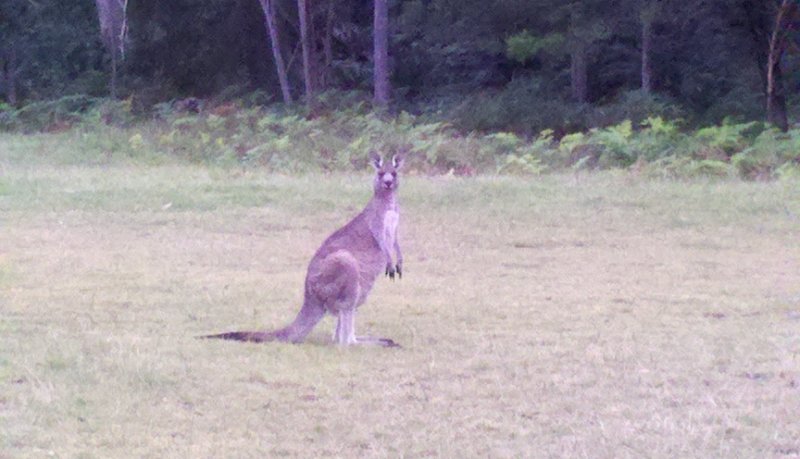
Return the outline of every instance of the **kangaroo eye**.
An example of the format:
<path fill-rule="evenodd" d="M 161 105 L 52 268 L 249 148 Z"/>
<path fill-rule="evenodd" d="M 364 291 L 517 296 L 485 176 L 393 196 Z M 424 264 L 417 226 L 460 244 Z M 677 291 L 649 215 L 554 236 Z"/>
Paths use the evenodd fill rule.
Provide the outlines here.
<path fill-rule="evenodd" d="M 392 177 L 396 177 L 397 176 L 397 172 L 396 171 L 392 171 L 394 172 L 391 172 Z"/>

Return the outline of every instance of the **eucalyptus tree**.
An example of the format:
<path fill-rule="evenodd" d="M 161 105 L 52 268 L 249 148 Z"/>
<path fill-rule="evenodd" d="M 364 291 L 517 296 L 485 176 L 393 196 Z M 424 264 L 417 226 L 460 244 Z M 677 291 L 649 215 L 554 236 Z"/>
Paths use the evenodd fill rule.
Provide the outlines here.
<path fill-rule="evenodd" d="M 766 110 L 768 122 L 772 123 L 784 131 L 788 131 L 788 125 L 785 90 L 783 81 L 781 64 L 783 55 L 790 41 L 790 35 L 793 24 L 798 20 L 798 5 L 796 0 L 781 0 L 773 5 L 774 26 L 770 37 L 767 58 Z"/>
<path fill-rule="evenodd" d="M 374 0 L 373 52 L 373 62 L 374 68 L 373 77 L 374 85 L 374 101 L 377 106 L 384 107 L 388 105 L 390 97 L 390 75 L 388 50 L 389 44 L 389 17 L 388 0 Z"/>
<path fill-rule="evenodd" d="M 265 19 L 265 24 L 270 41 L 270 45 L 275 66 L 279 81 L 280 88 L 284 103 L 289 104 L 293 101 L 291 94 L 286 66 L 284 62 L 278 26 L 278 21 L 276 17 L 275 0 L 259 0 Z"/>
<path fill-rule="evenodd" d="M 100 27 L 100 34 L 103 42 L 111 56 L 111 76 L 110 91 L 112 99 L 117 97 L 117 78 L 119 62 L 125 58 L 126 43 L 128 34 L 128 18 L 127 14 L 128 0 L 95 0 Z"/>

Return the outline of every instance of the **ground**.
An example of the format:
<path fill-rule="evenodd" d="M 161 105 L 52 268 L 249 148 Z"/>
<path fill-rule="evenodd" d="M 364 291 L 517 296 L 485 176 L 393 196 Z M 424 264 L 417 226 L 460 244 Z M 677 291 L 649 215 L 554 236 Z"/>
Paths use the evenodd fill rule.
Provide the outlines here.
<path fill-rule="evenodd" d="M 800 186 L 797 182 L 679 181 L 643 179 L 631 173 L 566 174 L 523 178 L 406 177 L 401 185 L 401 239 L 406 259 L 402 281 L 380 280 L 357 317 L 357 332 L 394 338 L 403 348 L 342 348 L 329 344 L 335 321 L 327 317 L 304 344 L 246 344 L 195 339 L 198 335 L 232 330 L 277 327 L 291 320 L 300 306 L 305 265 L 326 236 L 358 212 L 370 197 L 370 178 L 365 175 L 284 176 L 251 171 L 182 165 L 57 166 L 8 161 L 0 170 L 0 457 L 799 457 L 800 441 Z"/>

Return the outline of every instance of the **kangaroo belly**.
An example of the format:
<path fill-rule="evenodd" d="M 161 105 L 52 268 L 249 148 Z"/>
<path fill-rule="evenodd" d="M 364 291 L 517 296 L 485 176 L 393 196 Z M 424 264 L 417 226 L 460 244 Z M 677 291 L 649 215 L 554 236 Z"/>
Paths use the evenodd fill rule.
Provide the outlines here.
<path fill-rule="evenodd" d="M 394 246 L 398 223 L 399 223 L 399 213 L 393 210 L 389 210 L 384 214 L 383 223 L 383 229 L 382 234 L 385 245 L 389 250 Z"/>

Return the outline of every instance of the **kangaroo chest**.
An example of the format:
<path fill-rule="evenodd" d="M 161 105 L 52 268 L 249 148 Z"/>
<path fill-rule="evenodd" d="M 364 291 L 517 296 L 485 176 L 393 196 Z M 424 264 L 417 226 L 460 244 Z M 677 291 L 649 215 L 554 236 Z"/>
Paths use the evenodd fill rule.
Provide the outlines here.
<path fill-rule="evenodd" d="M 387 210 L 384 215 L 383 220 L 383 229 L 382 234 L 385 245 L 390 248 L 394 245 L 398 223 L 399 223 L 399 213 L 395 210 Z"/>

